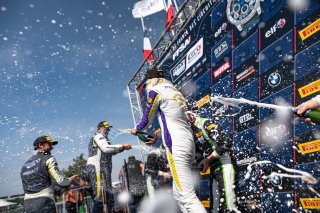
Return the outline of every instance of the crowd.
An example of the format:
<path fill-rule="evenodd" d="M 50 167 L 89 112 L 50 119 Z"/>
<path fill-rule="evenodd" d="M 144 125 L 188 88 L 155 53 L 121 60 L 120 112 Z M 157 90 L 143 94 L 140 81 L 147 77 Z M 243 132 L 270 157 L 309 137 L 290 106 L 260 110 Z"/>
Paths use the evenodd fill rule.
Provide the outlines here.
<path fill-rule="evenodd" d="M 171 190 L 179 208 L 182 213 L 203 213 L 207 212 L 196 195 L 192 179 L 191 164 L 196 161 L 203 172 L 210 168 L 212 190 L 213 198 L 213 212 L 239 212 L 236 203 L 236 197 L 234 189 L 234 179 L 235 173 L 231 159 L 231 139 L 212 120 L 200 117 L 195 113 L 190 111 L 183 95 L 173 86 L 171 82 L 165 79 L 164 72 L 155 68 L 147 70 L 145 77 L 145 88 L 148 95 L 146 109 L 140 122 L 131 129 L 131 134 L 135 135 L 139 132 L 146 130 L 153 120 L 157 116 L 161 128 L 162 146 L 149 154 L 145 163 L 138 160 L 133 156 L 129 156 L 126 167 L 126 172 L 129 177 L 127 184 L 131 198 L 128 209 L 133 213 L 138 212 L 138 207 L 141 200 L 147 193 L 150 199 L 154 199 L 155 191 L 165 187 Z M 56 212 L 54 198 L 51 188 L 53 182 L 62 186 L 72 186 L 78 178 L 77 174 L 67 178 L 63 176 L 54 157 L 51 155 L 51 151 L 58 142 L 47 136 L 40 136 L 34 141 L 33 145 L 36 152 L 23 166 L 21 172 L 21 177 L 25 194 L 24 201 L 24 212 Z M 107 121 L 102 121 L 97 126 L 97 130 L 89 142 L 88 151 L 88 159 L 86 169 L 86 181 L 90 184 L 93 201 L 93 212 L 113 212 L 114 201 L 111 178 L 112 170 L 112 156 L 131 149 L 131 144 L 112 145 L 108 137 L 109 132 L 112 127 Z M 299 116 L 303 115 L 307 110 L 319 108 L 320 104 L 320 94 L 314 98 L 297 107 Z M 67 199 L 70 212 L 77 207 L 73 200 L 83 200 L 82 195 L 68 192 Z M 156 138 L 150 137 L 148 142 L 150 146 L 156 142 Z M 305 121 L 310 122 L 310 118 Z"/>

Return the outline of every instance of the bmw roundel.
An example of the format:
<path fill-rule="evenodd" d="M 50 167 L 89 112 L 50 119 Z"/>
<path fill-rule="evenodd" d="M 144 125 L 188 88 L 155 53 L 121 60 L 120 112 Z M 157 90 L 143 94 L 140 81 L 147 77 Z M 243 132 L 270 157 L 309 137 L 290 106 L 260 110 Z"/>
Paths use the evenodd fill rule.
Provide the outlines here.
<path fill-rule="evenodd" d="M 270 86 L 275 87 L 279 85 L 281 81 L 281 77 L 279 73 L 275 72 L 274 72 L 270 74 L 268 78 L 268 82 Z"/>
<path fill-rule="evenodd" d="M 272 177 L 271 182 L 272 184 L 276 186 L 280 186 L 282 183 L 281 177 L 276 175 Z"/>

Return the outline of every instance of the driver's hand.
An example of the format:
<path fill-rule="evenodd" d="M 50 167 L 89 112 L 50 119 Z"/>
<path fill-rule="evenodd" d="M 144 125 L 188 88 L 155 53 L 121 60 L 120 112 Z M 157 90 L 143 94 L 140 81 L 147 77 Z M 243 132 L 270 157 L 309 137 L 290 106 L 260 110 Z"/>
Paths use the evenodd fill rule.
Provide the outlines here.
<path fill-rule="evenodd" d="M 199 163 L 199 167 L 203 167 L 202 171 L 200 172 L 204 172 L 202 173 L 206 172 L 209 167 L 209 160 L 206 158 L 204 159 Z"/>
<path fill-rule="evenodd" d="M 134 135 L 137 135 L 137 131 L 136 128 L 131 128 L 130 133 Z"/>
<path fill-rule="evenodd" d="M 130 144 L 123 144 L 122 147 L 126 150 L 130 150 L 132 148 Z"/>

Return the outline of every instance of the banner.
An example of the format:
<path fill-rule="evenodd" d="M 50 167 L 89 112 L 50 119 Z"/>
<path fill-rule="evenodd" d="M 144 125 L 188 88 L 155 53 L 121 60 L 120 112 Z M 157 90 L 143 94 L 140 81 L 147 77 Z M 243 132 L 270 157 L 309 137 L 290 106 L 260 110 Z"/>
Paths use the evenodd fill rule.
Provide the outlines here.
<path fill-rule="evenodd" d="M 140 1 L 134 4 L 132 12 L 133 17 L 135 18 L 139 18 L 147 16 L 158 12 L 165 9 L 164 5 L 162 0 L 142 0 L 144 1 Z"/>

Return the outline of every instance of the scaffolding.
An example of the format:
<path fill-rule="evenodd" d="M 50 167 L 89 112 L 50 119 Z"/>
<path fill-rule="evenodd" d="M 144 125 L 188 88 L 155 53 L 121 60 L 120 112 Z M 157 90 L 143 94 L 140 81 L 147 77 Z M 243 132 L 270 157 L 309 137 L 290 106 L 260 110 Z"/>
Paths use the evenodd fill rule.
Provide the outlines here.
<path fill-rule="evenodd" d="M 129 82 L 127 87 L 128 91 L 129 97 L 134 123 L 135 126 L 141 118 L 143 113 L 141 108 L 139 96 L 137 90 L 138 86 L 141 84 L 145 73 L 147 69 L 158 66 L 159 60 L 163 58 L 169 49 L 171 45 L 188 24 L 189 22 L 195 15 L 197 10 L 207 0 L 186 0 L 182 5 L 178 11 L 173 19 L 162 34 L 152 50 L 143 62 Z M 154 59 L 153 63 L 148 62 L 148 57 L 153 54 L 154 55 Z"/>

